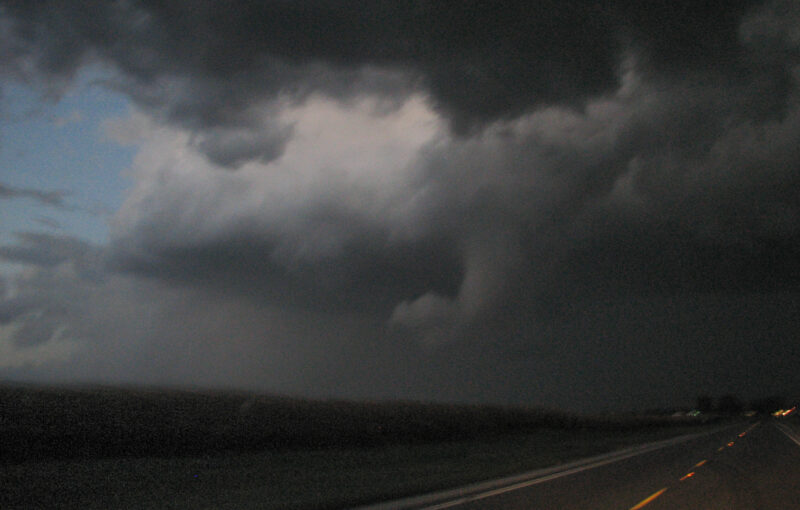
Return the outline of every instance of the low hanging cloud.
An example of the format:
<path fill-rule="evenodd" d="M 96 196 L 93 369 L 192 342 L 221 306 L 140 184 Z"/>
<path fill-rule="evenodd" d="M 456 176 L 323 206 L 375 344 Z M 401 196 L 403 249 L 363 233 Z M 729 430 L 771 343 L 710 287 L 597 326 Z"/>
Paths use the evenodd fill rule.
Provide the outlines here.
<path fill-rule="evenodd" d="M 458 280 L 457 247 L 436 236 L 440 228 L 427 229 L 418 222 L 420 211 L 408 202 L 417 201 L 426 209 L 426 199 L 413 184 L 416 171 L 412 163 L 418 149 L 439 135 L 441 125 L 422 101 L 413 99 L 389 115 L 374 113 L 375 105 L 368 100 L 350 109 L 329 100 L 321 99 L 287 110 L 284 117 L 295 125 L 295 135 L 281 159 L 268 165 L 249 163 L 234 173 L 221 172 L 191 148 L 191 136 L 177 129 L 141 130 L 146 137 L 132 169 L 138 182 L 114 220 L 113 263 L 130 270 L 191 281 L 203 280 L 231 287 L 260 287 L 265 299 L 286 301 L 298 306 L 349 307 L 372 306 L 434 288 L 449 291 Z M 108 128 L 119 132 L 136 130 L 118 123 Z M 396 272 L 404 273 L 401 279 L 392 278 Z"/>
<path fill-rule="evenodd" d="M 55 235 L 33 232 L 21 232 L 16 234 L 17 243 L 0 246 L 0 259 L 14 263 L 49 268 L 56 268 L 64 264 L 68 264 L 85 279 L 94 279 L 101 278 L 104 273 L 103 253 L 99 248 L 81 239 L 65 235 Z"/>
<path fill-rule="evenodd" d="M 7 199 L 5 200 L 24 198 L 33 200 L 47 206 L 64 209 L 68 207 L 65 203 L 65 198 L 68 194 L 63 191 L 53 191 L 34 188 L 18 187 L 10 186 L 6 184 L 0 183 L 0 200 Z"/>
<path fill-rule="evenodd" d="M 470 2 L 240 2 L 235 9 L 217 2 L 140 2 L 88 3 L 71 10 L 56 2 L 2 2 L 3 77 L 47 84 L 56 94 L 84 64 L 100 64 L 109 70 L 107 85 L 130 96 L 131 115 L 105 123 L 110 138 L 137 147 L 127 198 L 112 220 L 109 246 L 92 247 L 66 237 L 23 234 L 0 250 L 0 258 L 30 267 L 0 309 L 0 317 L 33 340 L 14 344 L 21 351 L 67 338 L 98 351 L 78 363 L 80 346 L 59 369 L 65 379 L 80 373 L 264 387 L 316 395 L 322 386 L 342 395 L 376 394 L 451 399 L 562 401 L 568 394 L 585 404 L 607 394 L 625 394 L 629 404 L 642 397 L 639 388 L 693 396 L 698 387 L 723 388 L 731 379 L 725 371 L 766 386 L 773 384 L 734 357 L 710 359 L 703 346 L 738 346 L 763 363 L 773 351 L 779 373 L 788 373 L 791 347 L 778 337 L 798 320 L 790 305 L 800 288 L 800 76 L 799 11 L 795 2 L 673 2 L 663 8 L 638 2 L 506 2 L 501 6 Z M 22 326 L 37 313 L 48 313 L 50 336 Z M 643 363 L 658 365 L 649 383 L 630 374 Z M 667 388 L 670 370 L 686 370 L 681 383 Z"/>
<path fill-rule="evenodd" d="M 77 268 L 102 260 L 104 248 L 72 251 L 58 263 L 43 262 L 40 258 L 26 258 L 24 271 L 0 280 L 0 370 L 4 378 L 50 382 L 102 382 L 165 385 L 198 385 L 322 396 L 358 395 L 358 387 L 364 379 L 372 379 L 382 395 L 389 395 L 387 387 L 380 388 L 381 378 L 397 372 L 396 361 L 407 367 L 411 359 L 408 346 L 390 344 L 363 366 L 351 366 L 353 360 L 364 354 L 364 346 L 377 341 L 383 328 L 380 322 L 357 314 L 332 314 L 267 306 L 261 301 L 225 292 L 216 292 L 204 286 L 176 285 L 156 279 L 116 273 L 102 264 L 97 267 L 104 273 L 102 278 L 90 277 Z M 376 396 L 362 388 L 361 396 Z"/>
<path fill-rule="evenodd" d="M 445 337 L 503 303 L 521 278 L 544 295 L 556 292 L 564 277 L 589 286 L 611 285 L 614 280 L 634 292 L 746 290 L 778 284 L 796 289 L 797 279 L 781 269 L 796 253 L 798 202 L 783 185 L 797 181 L 796 170 L 785 162 L 795 160 L 797 111 L 753 126 L 738 97 L 717 98 L 714 90 L 677 85 L 656 91 L 632 63 L 619 90 L 590 102 L 583 113 L 556 106 L 487 128 L 479 138 L 451 136 L 421 100 L 411 100 L 387 117 L 349 109 L 328 100 L 311 101 L 284 114 L 294 119 L 295 135 L 281 158 L 267 165 L 253 163 L 234 174 L 220 173 L 186 150 L 191 136 L 174 130 L 170 147 L 158 146 L 170 137 L 160 134 L 140 152 L 138 184 L 119 214 L 114 245 L 120 266 L 190 281 L 203 279 L 263 288 L 265 300 L 315 307 L 328 301 L 355 308 L 379 304 L 396 324 L 429 325 Z M 695 130 L 697 105 L 706 105 L 709 128 L 687 139 L 686 131 Z M 741 116 L 742 125 L 723 129 L 714 124 Z M 766 157 L 757 141 L 764 137 L 773 140 Z M 405 125 L 416 125 L 412 138 L 402 139 Z M 348 127 L 348 137 L 341 139 L 339 125 Z M 654 152 L 652 143 L 672 150 Z"/>

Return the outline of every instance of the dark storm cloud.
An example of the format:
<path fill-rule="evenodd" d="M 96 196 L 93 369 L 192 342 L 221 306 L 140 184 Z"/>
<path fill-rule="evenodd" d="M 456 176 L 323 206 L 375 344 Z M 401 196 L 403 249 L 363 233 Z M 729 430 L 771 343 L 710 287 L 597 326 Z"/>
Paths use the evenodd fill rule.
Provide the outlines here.
<path fill-rule="evenodd" d="M 563 104 L 581 107 L 589 97 L 613 90 L 618 84 L 620 56 L 627 51 L 635 51 L 653 72 L 682 76 L 689 72 L 724 79 L 743 74 L 786 73 L 779 64 L 756 67 L 740 44 L 738 30 L 741 19 L 756 2 L 731 1 L 647 3 L 620 1 L 599 5 L 589 1 L 556 2 L 432 2 L 419 0 L 395 2 L 352 1 L 348 2 L 239 2 L 234 6 L 221 2 L 83 2 L 69 5 L 59 2 L 4 2 L 6 15 L 3 62 L 7 74 L 26 77 L 42 71 L 51 83 L 65 83 L 80 65 L 93 61 L 107 62 L 121 71 L 125 79 L 117 84 L 144 107 L 199 131 L 199 144 L 217 163 L 234 165 L 247 158 L 266 159 L 279 155 L 285 131 L 277 125 L 268 141 L 251 132 L 262 124 L 254 119 L 261 105 L 283 97 L 297 101 L 316 91 L 342 97 L 368 92 L 395 96 L 422 87 L 459 132 L 468 132 L 498 118 L 513 118 L 542 104 Z M 265 142 L 256 151 L 253 141 Z"/>
<path fill-rule="evenodd" d="M 450 295 L 456 292 L 461 277 L 459 257 L 447 243 L 431 240 L 403 246 L 383 245 L 379 236 L 366 243 L 347 245 L 340 254 L 311 261 L 283 261 L 274 259 L 275 243 L 264 244 L 257 232 L 250 232 L 246 237 L 238 239 L 211 238 L 204 246 L 164 246 L 159 243 L 142 243 L 141 239 L 129 239 L 125 241 L 146 244 L 151 253 L 142 256 L 126 251 L 124 246 L 115 245 L 111 258 L 112 267 L 116 270 L 205 285 L 240 292 L 259 300 L 291 307 L 310 308 L 320 310 L 370 310 L 384 313 L 400 300 L 417 296 L 431 289 Z"/>
<path fill-rule="evenodd" d="M 320 172 L 323 185 L 300 197 L 285 196 L 298 204 L 281 212 L 243 205 L 232 218 L 219 203 L 253 203 L 246 190 L 269 187 L 241 173 L 228 178 L 232 184 L 207 185 L 217 193 L 206 200 L 205 177 L 186 176 L 181 184 L 151 188 L 149 176 L 143 180 L 147 208 L 137 206 L 121 215 L 120 220 L 136 212 L 140 219 L 116 231 L 113 258 L 122 268 L 159 277 L 231 287 L 270 302 L 302 307 L 377 311 L 434 342 L 456 338 L 483 320 L 498 328 L 514 312 L 526 317 L 568 304 L 582 295 L 655 295 L 702 292 L 754 292 L 798 289 L 798 199 L 793 192 L 798 179 L 798 112 L 754 124 L 739 93 L 722 97 L 713 88 L 645 82 L 590 101 L 585 114 L 559 108 L 544 109 L 511 123 L 490 127 L 480 137 L 450 139 L 427 147 L 411 162 L 410 192 L 399 195 L 402 202 L 414 204 L 410 217 L 366 216 L 352 201 L 361 195 L 344 192 Z M 740 119 L 740 125 L 725 127 L 723 119 Z M 158 172 L 160 180 L 174 171 Z M 708 127 L 699 130 L 698 117 Z"/>
<path fill-rule="evenodd" d="M 225 167 L 236 167 L 245 162 L 254 160 L 268 162 L 278 157 L 282 153 L 283 147 L 290 137 L 291 130 L 287 128 L 280 133 L 275 133 L 273 128 L 264 129 L 262 133 L 244 129 L 234 130 L 216 128 L 201 135 L 194 141 L 197 148 L 205 154 L 212 162 Z"/>
<path fill-rule="evenodd" d="M 66 327 L 95 346 L 116 335 L 140 351 L 115 344 L 103 350 L 112 359 L 136 358 L 130 376 L 223 383 L 232 372 L 237 385 L 257 381 L 270 388 L 355 395 L 553 403 L 573 407 L 629 406 L 665 395 L 690 402 L 700 392 L 784 391 L 748 362 L 772 369 L 797 389 L 791 367 L 800 361 L 789 340 L 797 324 L 796 302 L 800 291 L 800 45 L 796 2 L 592 2 L 327 2 L 129 2 L 108 3 L 4 2 L 4 74 L 61 87 L 85 63 L 101 61 L 117 71 L 108 82 L 132 97 L 160 131 L 142 139 L 127 200 L 113 220 L 108 267 L 82 263 L 100 255 L 74 239 L 22 235 L 16 245 L 0 247 L 0 257 L 36 267 L 22 287 L 57 304 L 73 296 L 51 333 Z M 385 154 L 382 150 L 425 124 L 431 111 L 408 109 L 419 96 L 448 124 Z M 97 286 L 69 268 L 103 267 Z M 30 313 L 34 305 L 7 303 L 8 320 Z M 365 97 L 375 102 L 365 119 L 356 115 Z M 114 372 L 98 357 L 91 362 L 99 374 Z M 195 153 L 220 166 L 237 167 L 238 172 L 219 172 Z M 156 368 L 146 357 L 171 360 Z"/>
<path fill-rule="evenodd" d="M 386 378 L 402 380 L 409 349 L 380 342 L 382 321 L 344 313 L 330 314 L 265 306 L 263 301 L 205 289 L 171 285 L 155 279 L 146 279 L 105 272 L 102 278 L 90 278 L 75 269 L 93 261 L 99 253 L 82 250 L 66 250 L 59 264 L 28 264 L 28 270 L 0 280 L 0 368 L 4 378 L 53 382 L 100 381 L 119 383 L 190 385 L 243 388 L 326 397 L 345 394 L 376 396 L 370 391 L 352 392 L 369 377 L 384 396 L 392 393 L 385 386 Z M 355 358 L 369 356 L 371 365 L 354 364 Z"/>

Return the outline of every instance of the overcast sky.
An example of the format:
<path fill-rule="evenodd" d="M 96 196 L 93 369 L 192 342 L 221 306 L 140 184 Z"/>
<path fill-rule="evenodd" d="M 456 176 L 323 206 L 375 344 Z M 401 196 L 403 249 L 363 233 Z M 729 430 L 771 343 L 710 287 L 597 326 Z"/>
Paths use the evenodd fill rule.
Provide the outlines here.
<path fill-rule="evenodd" d="M 800 5 L 797 1 L 555 1 L 280 1 L 254 2 L 122 0 L 77 2 L 0 0 L 0 379 L 57 382 L 114 382 L 244 388 L 311 397 L 390 398 L 523 404 L 596 411 L 690 404 L 700 395 L 734 393 L 746 399 L 775 394 L 800 397 Z"/>

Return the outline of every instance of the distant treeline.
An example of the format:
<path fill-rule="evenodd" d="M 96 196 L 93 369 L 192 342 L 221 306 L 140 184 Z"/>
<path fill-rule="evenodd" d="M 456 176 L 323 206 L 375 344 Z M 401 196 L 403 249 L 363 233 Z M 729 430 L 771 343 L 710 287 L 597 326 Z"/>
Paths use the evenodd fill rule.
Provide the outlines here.
<path fill-rule="evenodd" d="M 787 406 L 787 400 L 785 396 L 775 395 L 755 399 L 746 404 L 738 395 L 726 394 L 718 398 L 706 395 L 702 395 L 697 398 L 697 402 L 696 409 L 704 413 L 716 413 L 730 415 L 736 415 L 746 411 L 751 411 L 762 414 L 769 414 Z"/>
<path fill-rule="evenodd" d="M 620 430 L 688 423 L 690 419 L 658 417 L 590 418 L 552 411 L 514 407 L 433 404 L 401 401 L 384 402 L 322 401 L 285 398 L 240 392 L 211 392 L 99 387 L 81 388 L 58 388 L 23 386 L 0 386 L 0 462 L 13 462 L 49 458 L 200 455 L 231 451 L 237 452 L 307 448 L 344 448 L 377 446 L 396 443 L 472 439 L 534 431 L 543 427 L 593 430 L 606 429 Z"/>

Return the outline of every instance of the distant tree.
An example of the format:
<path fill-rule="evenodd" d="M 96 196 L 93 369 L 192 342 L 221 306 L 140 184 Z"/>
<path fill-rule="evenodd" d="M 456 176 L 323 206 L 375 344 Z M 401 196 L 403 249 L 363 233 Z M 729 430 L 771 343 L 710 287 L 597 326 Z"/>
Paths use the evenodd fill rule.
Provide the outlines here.
<path fill-rule="evenodd" d="M 741 399 L 734 395 L 730 394 L 727 394 L 720 397 L 717 406 L 717 413 L 732 415 L 739 414 L 744 410 L 744 405 Z"/>
<path fill-rule="evenodd" d="M 711 397 L 706 395 L 702 395 L 697 397 L 697 402 L 696 409 L 702 413 L 708 413 L 712 411 L 713 407 L 713 401 Z"/>

